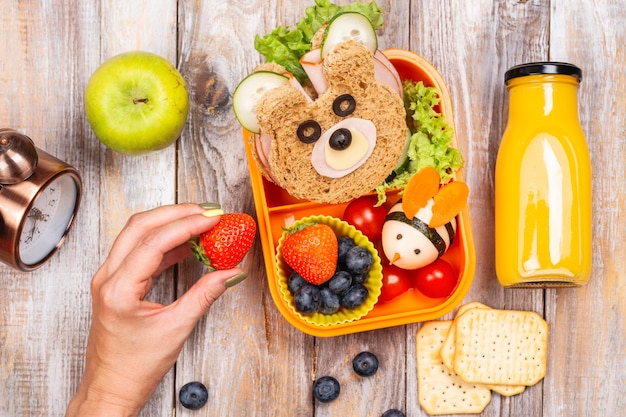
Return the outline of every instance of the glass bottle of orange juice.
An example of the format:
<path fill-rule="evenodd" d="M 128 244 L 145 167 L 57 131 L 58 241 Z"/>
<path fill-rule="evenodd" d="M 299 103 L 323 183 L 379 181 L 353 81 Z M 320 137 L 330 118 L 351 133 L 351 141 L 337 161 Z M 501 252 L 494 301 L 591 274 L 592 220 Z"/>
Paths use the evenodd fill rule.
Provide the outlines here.
<path fill-rule="evenodd" d="M 508 122 L 502 138 L 497 158 L 495 174 L 495 264 L 498 281 L 505 287 L 558 287 L 583 285 L 588 281 L 592 265 L 591 242 L 591 179 L 590 156 L 578 116 L 577 90 L 582 77 L 582 70 L 575 65 L 559 62 L 536 62 L 511 67 L 505 74 L 505 81 L 509 94 L 509 107 Z"/>

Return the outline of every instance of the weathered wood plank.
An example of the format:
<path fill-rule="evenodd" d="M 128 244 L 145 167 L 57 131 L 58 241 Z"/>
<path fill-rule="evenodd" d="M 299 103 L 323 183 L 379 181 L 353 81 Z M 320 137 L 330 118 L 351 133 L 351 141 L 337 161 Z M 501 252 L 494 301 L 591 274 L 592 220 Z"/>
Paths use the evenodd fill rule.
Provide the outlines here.
<path fill-rule="evenodd" d="M 107 214 L 100 217 L 101 241 L 105 249 L 109 247 L 131 214 L 158 206 L 176 202 L 176 147 L 172 146 L 161 151 L 140 156 L 130 156 L 117 153 L 101 146 L 102 161 L 100 166 L 95 168 L 100 170 L 100 211 Z M 101 30 L 99 36 L 99 44 L 92 45 L 100 49 L 100 63 L 119 53 L 135 50 L 142 50 L 152 52 L 164 57 L 175 65 L 177 61 L 177 4 L 175 0 L 161 1 L 157 3 L 148 1 L 132 2 L 110 0 L 101 2 L 100 9 Z M 169 372 L 141 414 L 147 416 L 170 414 L 173 405 L 173 398 L 171 394 L 174 374 Z M 174 289 L 173 270 L 168 270 L 155 282 L 149 298 L 166 304 L 174 299 Z"/>
<path fill-rule="evenodd" d="M 543 312 L 543 292 L 539 290 L 504 291 L 496 279 L 494 261 L 494 219 L 493 196 L 495 162 L 501 135 L 506 123 L 507 96 L 503 81 L 504 72 L 512 65 L 525 61 L 546 59 L 548 48 L 549 4 L 541 1 L 515 2 L 495 2 L 487 0 L 468 4 L 462 1 L 433 2 L 413 2 L 411 15 L 421 19 L 412 25 L 410 48 L 430 60 L 443 76 L 452 97 L 458 144 L 466 160 L 465 179 L 471 189 L 469 201 L 470 214 L 476 251 L 476 270 L 473 283 L 465 301 L 480 301 L 493 307 L 525 309 Z M 541 415 L 541 384 L 519 396 L 508 399 L 495 394 L 482 416 L 513 415 Z M 409 415 L 426 415 L 417 402 L 417 394 L 409 400 Z M 417 376 L 411 376 L 412 390 L 417 393 Z M 415 328 L 408 335 L 411 339 L 410 346 L 415 347 Z"/>
<path fill-rule="evenodd" d="M 135 49 L 148 49 L 175 61 L 176 41 L 176 2 L 149 6 L 136 2 L 85 3 L 78 2 L 7 5 L 3 2 L 3 15 L 9 29 L 3 38 L 3 90 L 2 113 L 7 115 L 6 123 L 29 134 L 41 148 L 77 166 L 83 173 L 84 194 L 77 222 L 68 241 L 51 262 L 32 274 L 25 275 L 3 270 L 2 294 L 23 294 L 10 300 L 2 317 L 2 363 L 10 363 L 4 398 L 11 415 L 61 415 L 80 379 L 90 311 L 89 282 L 117 233 L 132 212 L 175 201 L 174 148 L 152 155 L 137 158 L 118 155 L 106 150 L 94 137 L 84 115 L 83 98 L 84 87 L 90 75 L 101 62 L 118 52 Z M 146 407 L 147 415 L 162 415 L 171 409 L 171 388 L 165 385 L 155 395 L 167 401 Z M 156 284 L 153 298 L 169 300 L 173 299 L 173 285 L 170 273 L 161 284 Z M 22 332 L 8 332 L 19 328 Z M 12 343 L 4 342 L 8 336 Z"/>
<path fill-rule="evenodd" d="M 78 2 L 59 4 L 44 1 L 36 3 L 24 2 L 4 2 L 0 5 L 2 50 L 0 54 L 0 124 L 17 129 L 31 137 L 37 146 L 82 170 L 86 190 L 81 211 L 72 233 L 59 252 L 44 266 L 32 273 L 20 273 L 0 265 L 0 387 L 0 415 L 31 416 L 61 415 L 78 382 L 82 369 L 90 306 L 88 278 L 98 265 L 100 252 L 97 221 L 87 213 L 98 213 L 97 176 L 91 169 L 93 161 L 98 161 L 98 154 L 83 141 L 88 131 L 82 115 L 82 91 L 91 64 L 97 58 L 83 43 L 94 38 L 98 12 L 94 4 Z"/>
<path fill-rule="evenodd" d="M 181 2 L 180 19 L 184 31 L 181 37 L 181 69 L 194 92 L 188 128 L 182 139 L 179 157 L 179 201 L 218 201 L 226 211 L 255 214 L 241 129 L 232 112 L 230 98 L 236 86 L 263 59 L 253 48 L 254 35 L 268 32 L 281 22 L 295 22 L 301 18 L 304 8 L 293 2 L 234 3 L 226 0 L 201 4 L 197 2 Z M 203 411 L 206 415 L 293 416 L 312 416 L 312 406 L 308 381 L 312 372 L 313 338 L 298 331 L 286 322 L 274 305 L 268 290 L 260 242 L 258 240 L 242 267 L 250 274 L 246 280 L 223 295 L 199 324 L 179 359 L 176 378 L 176 390 L 190 380 L 201 380 L 209 389 L 209 403 Z M 202 272 L 195 261 L 182 264 L 179 274 L 179 294 L 191 285 Z M 185 415 L 193 414 L 177 405 L 176 412 Z"/>
<path fill-rule="evenodd" d="M 329 404 L 316 403 L 315 416 L 353 415 L 377 417 L 387 410 L 393 408 L 405 411 L 408 393 L 406 375 L 407 369 L 406 356 L 409 348 L 406 339 L 406 326 L 397 327 L 338 337 L 318 339 L 316 343 L 316 354 L 315 378 L 330 375 L 336 377 L 341 384 L 341 398 Z M 411 26 L 417 23 L 409 14 L 408 2 L 385 1 L 377 1 L 378 6 L 383 10 L 384 25 L 378 32 L 379 47 L 408 49 Z M 370 351 L 378 357 L 380 364 L 379 370 L 374 376 L 367 378 L 360 377 L 352 370 L 352 360 L 359 352 Z M 343 5 L 348 1 L 337 2 Z"/>
<path fill-rule="evenodd" d="M 544 384 L 543 416 L 573 415 L 621 415 L 626 409 L 626 387 L 623 370 L 626 364 L 626 341 L 625 335 L 626 288 L 624 281 L 626 266 L 626 228 L 622 217 L 626 210 L 626 183 L 622 174 L 626 167 L 623 156 L 626 151 L 626 54 L 626 30 L 622 23 L 626 18 L 626 8 L 624 3 L 572 1 L 553 3 L 551 7 L 550 44 L 550 59 L 573 62 L 583 69 L 583 80 L 579 89 L 579 114 L 591 154 L 593 178 L 592 182 L 593 202 L 593 266 L 591 278 L 587 286 L 576 290 L 549 290 L 546 297 L 546 310 L 551 323 L 550 347 L 555 354 L 550 357 L 549 373 Z"/>

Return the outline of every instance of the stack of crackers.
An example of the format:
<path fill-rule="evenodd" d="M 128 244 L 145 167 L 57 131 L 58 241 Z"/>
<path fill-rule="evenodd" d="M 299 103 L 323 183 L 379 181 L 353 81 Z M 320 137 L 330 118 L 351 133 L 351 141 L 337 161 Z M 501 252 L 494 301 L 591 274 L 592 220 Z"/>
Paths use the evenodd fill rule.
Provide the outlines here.
<path fill-rule="evenodd" d="M 496 310 L 476 301 L 460 306 L 454 319 L 425 322 L 417 333 L 418 393 L 420 406 L 430 415 L 481 413 L 491 400 L 491 391 L 507 396 L 518 394 L 541 380 L 546 373 L 548 334 L 548 324 L 540 315 L 530 311 Z"/>

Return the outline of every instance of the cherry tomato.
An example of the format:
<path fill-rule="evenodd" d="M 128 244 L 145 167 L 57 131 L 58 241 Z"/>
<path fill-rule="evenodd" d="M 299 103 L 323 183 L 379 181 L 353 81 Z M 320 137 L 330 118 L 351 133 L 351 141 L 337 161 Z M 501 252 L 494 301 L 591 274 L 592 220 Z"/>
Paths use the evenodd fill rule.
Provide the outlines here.
<path fill-rule="evenodd" d="M 384 302 L 390 301 L 399 296 L 411 288 L 411 276 L 410 271 L 400 268 L 394 265 L 384 264 L 382 270 L 382 276 L 383 274 L 381 293 L 379 297 L 379 301 Z"/>
<path fill-rule="evenodd" d="M 343 216 L 344 220 L 362 232 L 371 242 L 375 242 L 381 239 L 383 224 L 388 212 L 387 208 L 383 206 L 376 207 L 378 200 L 377 195 L 367 195 L 358 198 L 350 202 L 345 209 Z"/>
<path fill-rule="evenodd" d="M 441 298 L 449 296 L 457 286 L 459 276 L 449 263 L 442 259 L 437 259 L 432 263 L 415 271 L 415 286 L 420 292 L 430 298 Z"/>

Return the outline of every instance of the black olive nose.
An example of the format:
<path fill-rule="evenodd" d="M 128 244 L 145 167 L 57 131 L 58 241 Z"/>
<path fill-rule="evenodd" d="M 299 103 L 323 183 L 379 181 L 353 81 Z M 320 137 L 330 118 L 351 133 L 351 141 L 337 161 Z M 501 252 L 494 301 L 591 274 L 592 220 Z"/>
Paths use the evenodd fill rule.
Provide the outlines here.
<path fill-rule="evenodd" d="M 344 128 L 340 128 L 333 132 L 330 138 L 329 143 L 330 147 L 335 150 L 343 150 L 349 147 L 351 143 L 352 139 L 352 135 L 349 129 Z"/>

